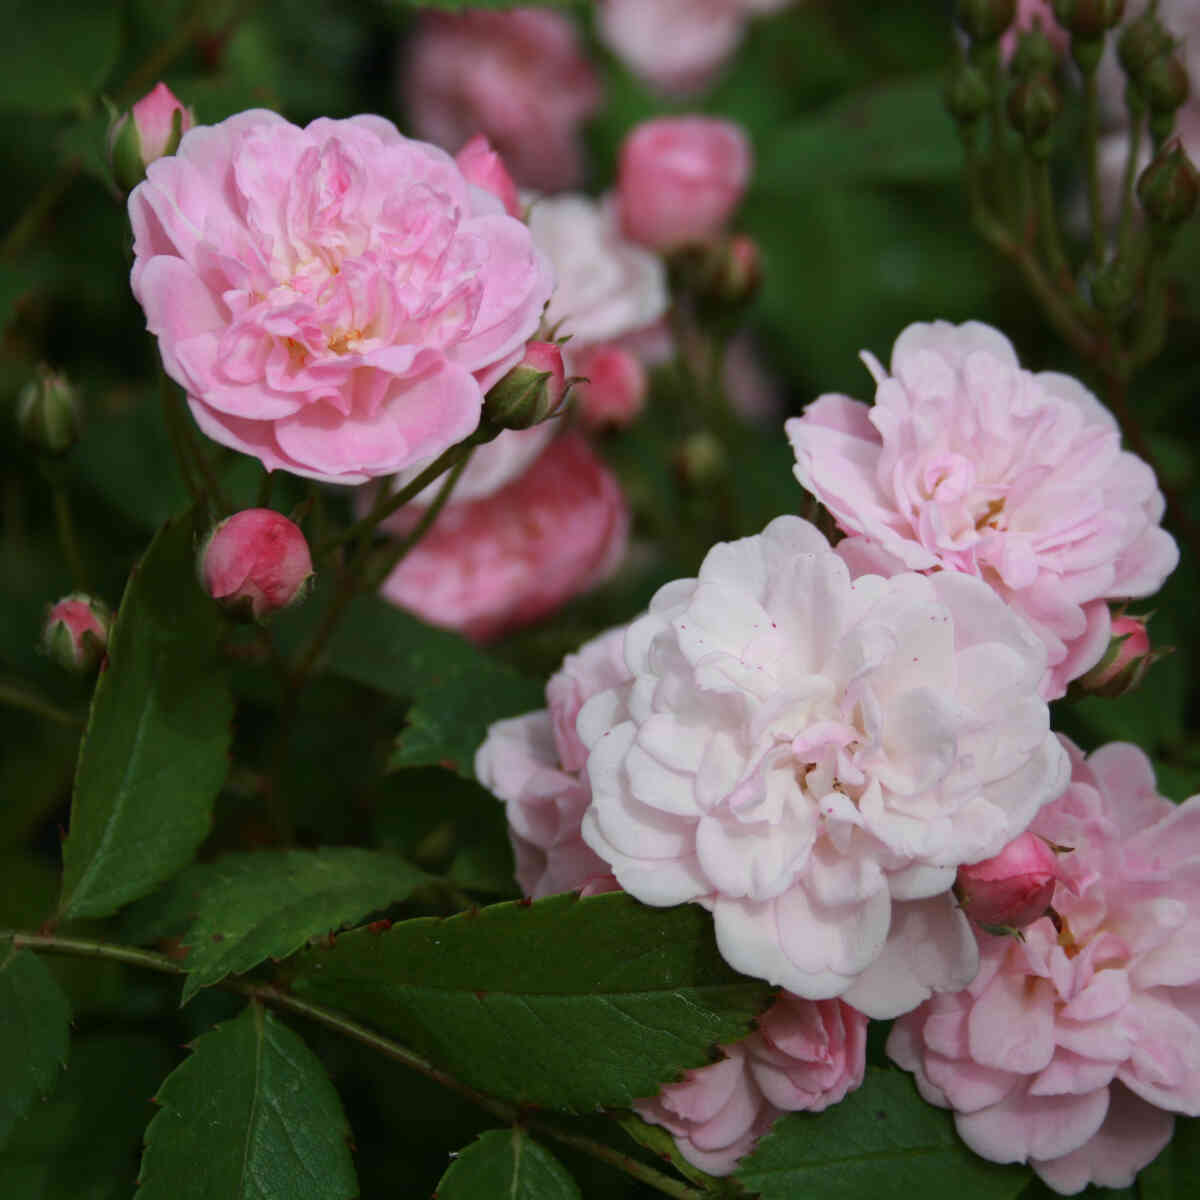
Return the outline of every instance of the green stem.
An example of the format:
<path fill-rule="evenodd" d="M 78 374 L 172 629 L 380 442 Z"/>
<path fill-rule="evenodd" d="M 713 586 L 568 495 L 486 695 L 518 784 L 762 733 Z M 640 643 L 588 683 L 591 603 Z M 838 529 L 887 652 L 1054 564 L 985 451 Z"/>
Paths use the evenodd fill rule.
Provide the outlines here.
<path fill-rule="evenodd" d="M 70 726 L 81 726 L 84 722 L 84 717 L 59 707 L 37 693 L 30 690 L 23 684 L 0 680 L 0 703 L 44 718 L 59 724 Z"/>
<path fill-rule="evenodd" d="M 167 377 L 160 370 L 159 377 L 159 390 L 165 424 L 180 475 L 193 504 L 203 498 L 203 488 L 194 475 L 184 431 L 181 425 L 181 415 L 172 395 Z"/>
<path fill-rule="evenodd" d="M 1117 242 L 1120 255 L 1125 258 L 1131 246 L 1135 229 L 1134 216 L 1134 201 L 1136 172 L 1144 120 L 1145 105 L 1131 88 L 1127 93 L 1127 106 L 1129 114 L 1129 133 L 1127 154 L 1123 172 L 1120 196 L 1121 202 L 1120 222 Z"/>
<path fill-rule="evenodd" d="M 1071 268 L 1063 246 L 1056 209 L 1048 161 L 1043 158 L 1037 161 L 1034 167 L 1038 224 L 1042 242 L 1042 249 L 1054 280 L 1062 292 L 1074 294 L 1074 284 Z"/>
<path fill-rule="evenodd" d="M 993 45 L 988 49 L 987 73 L 991 96 L 990 123 L 993 181 L 1002 223 L 1006 228 L 1012 225 L 1012 214 L 1006 148 L 1006 123 L 1003 66 L 997 45 Z"/>
<path fill-rule="evenodd" d="M 63 482 L 56 482 L 53 487 L 53 501 L 58 538 L 76 589 L 83 591 L 87 591 L 87 574 L 74 529 L 68 490 Z"/>
<path fill-rule="evenodd" d="M 490 1096 L 458 1080 L 408 1048 L 328 1008 L 301 999 L 274 985 L 239 979 L 226 979 L 216 986 L 316 1022 L 346 1038 L 351 1039 L 465 1097 L 507 1124 L 520 1124 L 608 1163 L 675 1200 L 701 1200 L 705 1193 L 603 1143 L 562 1130 L 555 1125 L 528 1116 L 517 1107 Z M 72 937 L 0 929 L 0 942 L 8 941 L 15 949 L 26 949 L 109 961 L 177 977 L 187 974 L 185 968 L 161 954 L 137 948 Z"/>
<path fill-rule="evenodd" d="M 1103 264 L 1105 256 L 1105 245 L 1102 197 L 1099 167 L 1099 106 L 1096 68 L 1094 64 L 1090 70 L 1084 70 L 1085 108 L 1085 147 L 1087 163 L 1087 186 L 1091 232 L 1091 255 L 1094 268 L 1099 269 Z"/>

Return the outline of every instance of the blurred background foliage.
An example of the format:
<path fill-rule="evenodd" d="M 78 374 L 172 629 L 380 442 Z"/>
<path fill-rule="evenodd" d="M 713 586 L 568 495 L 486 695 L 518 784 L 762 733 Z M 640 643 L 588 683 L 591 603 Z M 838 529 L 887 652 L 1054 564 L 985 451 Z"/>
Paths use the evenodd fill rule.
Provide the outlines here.
<path fill-rule="evenodd" d="M 0 59 L 0 318 L 0 684 L 26 683 L 67 711 L 86 704 L 85 684 L 64 675 L 36 650 L 43 608 L 73 585 L 55 537 L 49 484 L 19 442 L 10 413 L 18 392 L 41 362 L 67 374 L 83 396 L 87 429 L 65 464 L 91 588 L 115 606 L 131 567 L 162 520 L 185 505 L 156 394 L 155 349 L 128 287 L 130 228 L 105 166 L 106 99 L 124 108 L 162 78 L 205 124 L 252 106 L 272 107 L 294 122 L 371 111 L 406 124 L 397 100 L 397 58 L 414 10 L 395 0 L 9 0 Z M 1087 373 L 1041 321 L 1015 273 L 972 234 L 962 191 L 960 142 L 941 102 L 954 34 L 943 0 L 808 1 L 756 26 L 713 90 L 690 104 L 665 105 L 592 39 L 607 102 L 589 129 L 592 189 L 610 186 L 618 143 L 635 122 L 662 111 L 699 107 L 743 122 L 753 138 L 759 165 L 741 221 L 762 247 L 767 277 L 748 322 L 790 413 L 827 390 L 869 397 L 869 380 L 856 356 L 863 347 L 885 357 L 898 331 L 916 319 L 986 320 L 1009 333 L 1027 366 Z M 208 991 L 178 1010 L 175 984 L 106 964 L 53 961 L 76 1010 L 76 1047 L 60 1090 L 27 1121 L 0 1162 L 0 1196 L 103 1198 L 129 1195 L 152 1090 L 191 1036 L 238 1008 L 234 998 Z M 515 895 L 501 809 L 474 784 L 433 766 L 392 776 L 383 773 L 406 703 L 345 680 L 323 679 L 307 691 L 287 780 L 302 841 L 392 847 L 491 899 Z M 755 532 L 772 516 L 805 508 L 779 428 L 740 430 L 727 446 L 729 487 L 714 523 L 711 497 L 680 487 L 671 467 L 690 422 L 680 382 L 664 370 L 653 403 L 635 427 L 604 442 L 636 505 L 637 531 L 657 552 L 540 629 L 513 638 L 496 652 L 537 680 L 584 638 L 635 613 L 663 580 L 694 571 L 716 528 L 729 535 Z M 364 1197 L 430 1194 L 448 1153 L 491 1122 L 464 1101 L 349 1044 L 305 1030 L 339 1086 L 354 1132 Z M 52 906 L 78 728 L 5 708 L 0 726 L 0 924 L 36 927 Z M 1057 724 L 1088 748 L 1115 738 L 1135 740 L 1155 758 L 1163 790 L 1177 800 L 1200 789 L 1193 626 L 1198 563 L 1188 556 L 1155 604 L 1154 641 L 1178 645 L 1141 690 L 1121 700 L 1058 705 Z M 1133 382 L 1132 402 L 1167 480 L 1197 519 L 1200 233 L 1192 227 L 1172 258 L 1172 330 L 1167 352 Z M 272 698 L 247 668 L 232 770 L 209 848 L 254 845 L 271 838 L 254 795 Z M 567 1150 L 561 1152 L 587 1196 L 636 1197 L 639 1185 Z M 229 485 L 250 504 L 258 470 L 225 455 Z M 1078 173 L 1065 146 L 1055 162 L 1061 197 L 1070 204 Z"/>

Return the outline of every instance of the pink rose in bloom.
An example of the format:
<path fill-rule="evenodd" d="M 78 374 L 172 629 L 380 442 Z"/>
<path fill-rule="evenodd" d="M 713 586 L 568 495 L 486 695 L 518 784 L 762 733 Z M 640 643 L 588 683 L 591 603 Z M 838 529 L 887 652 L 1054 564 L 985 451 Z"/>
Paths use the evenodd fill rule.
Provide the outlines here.
<path fill-rule="evenodd" d="M 585 350 L 575 358 L 575 365 L 587 381 L 576 384 L 577 405 L 584 423 L 591 428 L 623 427 L 631 423 L 642 410 L 648 385 L 646 371 L 639 359 L 628 349 L 620 345 L 604 344 Z"/>
<path fill-rule="evenodd" d="M 696 578 L 667 584 L 626 634 L 625 657 L 634 678 L 624 714 L 608 692 L 586 702 L 577 720 L 593 798 L 583 822 L 583 837 L 633 896 L 654 906 L 699 901 L 713 913 L 719 950 L 734 968 L 813 1000 L 840 996 L 871 1017 L 891 1017 L 916 1006 L 933 991 L 962 987 L 977 968 L 974 939 L 950 892 L 958 866 L 998 853 L 1066 783 L 1067 756 L 1048 729 L 1048 709 L 1036 692 L 1045 668 L 1045 647 L 984 583 L 958 573 L 851 578 L 846 566 L 812 524 L 782 516 L 758 535 L 712 548 Z"/>
<path fill-rule="evenodd" d="M 507 215 L 494 195 L 469 184 L 451 158 L 435 147 L 404 138 L 383 118 L 320 119 L 301 130 L 269 111 L 251 111 L 185 134 L 176 155 L 158 160 L 129 198 L 136 256 L 131 279 L 168 373 L 186 389 L 195 420 L 210 438 L 259 458 L 266 467 L 338 483 L 359 483 L 430 459 L 477 428 L 485 391 L 517 361 L 536 328 L 552 284 L 551 271 L 522 223 Z"/>
<path fill-rule="evenodd" d="M 622 653 L 625 629 L 621 627 L 596 638 L 568 657 L 546 686 L 547 709 L 494 723 L 476 756 L 475 773 L 479 780 L 505 803 L 518 880 L 525 895 L 535 899 L 560 892 L 584 888 L 612 878 L 607 866 L 584 844 L 580 832 L 581 821 L 590 799 L 590 790 L 582 770 L 588 754 L 576 734 L 575 721 L 580 708 L 593 695 L 622 687 L 630 678 Z"/>
<path fill-rule="evenodd" d="M 727 120 L 694 115 L 652 119 L 636 127 L 623 143 L 619 156 L 618 192 L 622 229 L 631 240 L 661 250 L 687 243 L 707 240 L 720 233 L 743 197 L 752 170 L 753 158 L 748 138 L 739 126 Z"/>
<path fill-rule="evenodd" d="M 228 609 L 246 609 L 256 621 L 293 604 L 303 597 L 313 573 L 310 551 L 303 533 L 292 521 L 271 509 L 258 508 L 239 511 L 214 527 L 200 555 L 198 564 L 201 582 L 209 594 Z"/>
<path fill-rule="evenodd" d="M 1110 413 L 1077 381 L 1062 374 L 1023 370 L 1008 339 L 991 327 L 973 321 L 957 327 L 942 321 L 909 326 L 896 341 L 889 372 L 869 353 L 863 357 L 877 384 L 874 407 L 840 395 L 824 395 L 785 425 L 797 457 L 796 478 L 826 506 L 849 537 L 839 548 L 872 570 L 955 571 L 983 579 L 1039 634 L 1049 655 L 1042 693 L 1052 700 L 1103 656 L 1110 634 L 1109 599 L 1148 596 L 1159 589 L 1178 561 L 1177 545 L 1159 525 L 1165 504 L 1149 466 L 1121 448 L 1119 428 Z"/>
<path fill-rule="evenodd" d="M 721 1047 L 726 1057 L 713 1065 L 687 1071 L 682 1081 L 665 1085 L 654 1099 L 636 1101 L 634 1107 L 642 1118 L 671 1132 L 682 1155 L 694 1165 L 716 1176 L 728 1175 L 782 1113 L 800 1111 L 820 1112 L 862 1084 L 864 1078 L 867 1018 L 839 1000 L 810 1001 L 784 993 L 760 1020 L 759 1030 L 741 1042 Z"/>
<path fill-rule="evenodd" d="M 1045 915 L 1053 897 L 1058 875 L 1057 855 L 1045 840 L 1027 831 L 1005 846 L 998 855 L 979 863 L 961 866 L 958 871 L 955 891 L 963 909 L 972 920 L 985 927 L 999 927 L 1019 930 Z"/>
<path fill-rule="evenodd" d="M 602 97 L 598 76 L 584 54 L 575 25 L 564 15 L 539 8 L 522 8 L 496 13 L 475 12 L 461 15 L 428 14 L 421 18 L 402 66 L 401 92 L 417 135 L 456 151 L 480 131 L 495 146 L 521 185 L 554 192 L 579 184 L 584 170 L 579 127 L 598 110 Z"/>
<path fill-rule="evenodd" d="M 521 218 L 522 211 L 516 186 L 502 159 L 483 135 L 476 135 L 457 154 L 455 160 L 467 181 L 491 193 L 499 199 L 510 216 Z"/>
<path fill-rule="evenodd" d="M 682 94 L 705 88 L 740 44 L 750 18 L 785 8 L 793 0 L 600 0 L 598 17 L 600 36 L 634 73 L 666 93 Z"/>
<path fill-rule="evenodd" d="M 1088 1185 L 1124 1189 L 1172 1136 L 1174 1112 L 1200 1116 L 1200 796 L 1178 807 L 1157 795 L 1151 765 L 1138 747 L 1111 743 L 1086 758 L 1066 742 L 1072 761 L 1071 783 L 1061 797 L 1041 811 L 1031 828 L 1056 843 L 1074 848 L 1058 860 L 1064 881 L 1053 897 L 1062 933 L 1046 918 L 1025 929 L 1025 941 L 981 935 L 981 971 L 965 991 L 936 997 L 896 1023 L 888 1042 L 889 1056 L 915 1075 L 921 1094 L 932 1103 L 953 1109 L 959 1134 L 976 1153 L 997 1162 L 1028 1162 L 1050 1188 L 1074 1195 Z"/>
<path fill-rule="evenodd" d="M 381 591 L 387 599 L 435 624 L 483 641 L 531 623 L 560 607 L 568 599 L 604 579 L 624 555 L 628 529 L 628 510 L 616 480 L 579 435 L 558 437 L 522 475 L 491 495 L 467 502 L 448 505 L 431 529 L 384 581 Z M 419 519 L 420 512 L 408 506 L 388 526 L 401 532 Z"/>
<path fill-rule="evenodd" d="M 73 593 L 56 602 L 47 612 L 43 629 L 42 645 L 46 652 L 68 670 L 83 672 L 92 669 L 103 655 L 107 644 L 113 615 L 104 603 L 83 593 Z"/>

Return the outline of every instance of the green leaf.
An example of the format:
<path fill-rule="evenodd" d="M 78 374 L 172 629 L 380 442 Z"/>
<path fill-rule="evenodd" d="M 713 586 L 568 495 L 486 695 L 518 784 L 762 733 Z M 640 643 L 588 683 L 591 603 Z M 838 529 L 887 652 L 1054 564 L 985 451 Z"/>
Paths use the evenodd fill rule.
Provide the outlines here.
<path fill-rule="evenodd" d="M 1190 1200 L 1195 1194 L 1197 1174 L 1200 1169 L 1200 1119 L 1176 1116 L 1174 1133 L 1171 1141 L 1158 1157 L 1138 1175 L 1137 1188 L 1141 1200 Z"/>
<path fill-rule="evenodd" d="M 128 1200 L 134 1193 L 137 1159 L 141 1137 L 152 1111 L 151 1100 L 155 1089 L 174 1061 L 165 1043 L 156 1037 L 107 1034 L 76 1038 L 71 1049 L 70 1069 L 62 1073 L 57 1087 L 47 1102 L 37 1104 L 15 1127 L 0 1157 L 0 1195 L 7 1200 Z"/>
<path fill-rule="evenodd" d="M 589 1111 L 599 1106 L 627 1106 L 634 1098 L 653 1095 L 662 1082 L 710 1061 L 713 1045 L 745 1036 L 754 1017 L 770 1002 L 770 987 L 732 972 L 717 952 L 709 915 L 696 905 L 661 910 L 643 906 L 622 893 L 581 900 L 573 895 L 495 905 L 447 919 L 424 918 L 399 923 L 383 934 L 360 929 L 337 938 L 335 945 L 312 947 L 296 958 L 288 980 L 293 993 L 338 1010 L 401 1039 L 471 1085 L 502 1098 L 573 1111 Z"/>
<path fill-rule="evenodd" d="M 503 1197 L 507 1200 L 580 1200 L 580 1191 L 566 1169 L 546 1150 L 519 1128 L 508 1130 L 493 1130 L 485 1132 L 456 1158 L 439 1183 L 436 1193 L 437 1200 L 479 1200 L 484 1197 Z"/>
<path fill-rule="evenodd" d="M 1008 1200 L 1022 1191 L 1030 1179 L 1028 1168 L 995 1165 L 972 1154 L 956 1135 L 951 1114 L 921 1100 L 907 1074 L 890 1068 L 868 1068 L 864 1086 L 822 1114 L 793 1114 L 781 1119 L 740 1167 L 734 1176 L 762 1200 L 790 1200 L 797 1196 L 819 1196 L 824 1200 L 860 1200 L 863 1196 L 896 1195 L 920 1196 L 924 1200 L 955 1200 L 968 1194 L 973 1200 Z"/>
<path fill-rule="evenodd" d="M 137 1195 L 140 1200 L 352 1200 L 359 1193 L 349 1146 L 350 1131 L 337 1094 L 316 1057 L 296 1035 L 259 1005 L 251 1003 L 241 1015 L 197 1039 L 191 1055 L 162 1083 L 157 1098 L 162 1108 L 148 1126 Z"/>
<path fill-rule="evenodd" d="M 214 863 L 195 868 L 187 882 L 193 896 L 195 919 L 183 941 L 191 949 L 185 964 L 189 972 L 183 986 L 182 1000 L 185 1004 L 198 990 L 216 983 L 229 974 L 244 973 L 269 957 L 282 958 L 292 953 L 313 936 L 330 933 L 369 914 L 406 899 L 433 878 L 395 855 L 353 848 L 334 848 L 319 850 L 231 854 Z"/>
<path fill-rule="evenodd" d="M 220 624 L 219 610 L 195 583 L 192 523 L 187 517 L 166 524 L 132 574 L 111 636 L 107 666 L 97 686 L 80 754 L 71 811 L 69 835 L 63 847 L 64 877 L 59 913 L 64 917 L 105 916 L 148 892 L 187 863 L 209 830 L 212 805 L 227 772 L 233 707 L 226 672 L 215 656 Z"/>
<path fill-rule="evenodd" d="M 84 0 L 57 0 L 52 5 L 33 0 L 12 0 L 4 20 L 4 36 L 0 40 L 0 111 L 68 112 L 89 102 L 111 70 L 119 49 L 121 6 L 117 4 Z"/>
<path fill-rule="evenodd" d="M 32 952 L 14 949 L 10 943 L 0 962 L 0 1143 L 6 1140 L 16 1121 L 27 1112 L 34 1099 L 50 1092 L 68 1055 L 70 1009 L 67 999 L 46 966 Z"/>
<path fill-rule="evenodd" d="M 472 778 L 474 755 L 492 721 L 544 706 L 543 687 L 483 652 L 458 635 L 434 629 L 376 597 L 364 596 L 355 599 L 331 643 L 328 662 L 332 671 L 393 696 L 417 699 L 390 763 L 392 768 L 444 765 L 466 778 Z"/>

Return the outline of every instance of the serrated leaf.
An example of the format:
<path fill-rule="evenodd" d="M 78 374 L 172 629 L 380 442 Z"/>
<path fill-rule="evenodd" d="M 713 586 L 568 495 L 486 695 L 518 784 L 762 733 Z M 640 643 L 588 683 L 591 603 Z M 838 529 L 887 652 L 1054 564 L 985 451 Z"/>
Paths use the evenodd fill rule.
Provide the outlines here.
<path fill-rule="evenodd" d="M 183 517 L 165 525 L 130 578 L 110 639 L 107 666 L 97 683 L 77 769 L 68 836 L 63 847 L 64 875 L 59 914 L 66 918 L 106 916 L 148 892 L 187 863 L 209 830 L 212 805 L 227 772 L 233 708 L 226 671 L 215 655 L 220 625 L 219 611 L 195 583 L 192 520 Z"/>
<path fill-rule="evenodd" d="M 224 976 L 248 971 L 269 957 L 282 958 L 294 952 L 312 936 L 334 932 L 368 914 L 404 900 L 433 878 L 396 855 L 354 848 L 329 848 L 321 850 L 230 854 L 216 862 L 195 868 L 187 882 L 193 898 L 195 917 L 182 943 L 191 949 L 185 963 L 189 973 L 183 984 L 182 1000 L 185 1004 L 197 991 L 220 981 Z"/>
<path fill-rule="evenodd" d="M 503 1197 L 507 1200 L 580 1200 L 580 1191 L 571 1176 L 553 1155 L 518 1127 L 508 1130 L 491 1130 L 482 1134 L 456 1158 L 439 1183 L 436 1194 L 437 1200 L 480 1200 L 484 1197 Z"/>
<path fill-rule="evenodd" d="M 140 1200 L 352 1200 L 359 1192 L 349 1148 L 350 1131 L 337 1094 L 316 1057 L 295 1034 L 259 1005 L 251 1003 L 241 1015 L 197 1039 L 191 1055 L 163 1082 L 156 1097 L 162 1108 L 148 1126 L 137 1195 Z"/>
<path fill-rule="evenodd" d="M 102 83 L 115 62 L 119 47 L 121 6 L 110 3 L 97 3 L 93 0 L 59 0 L 49 5 L 33 0 L 12 0 L 4 19 L 4 36 L 0 41 L 0 111 L 28 111 L 47 114 L 67 112 L 88 102 Z"/>
<path fill-rule="evenodd" d="M 47 968 L 35 954 L 25 950 L 17 950 L 11 944 L 0 950 L 0 1144 L 7 1139 L 16 1121 L 26 1113 L 35 1099 L 50 1092 L 66 1059 L 69 1045 L 70 1006 L 61 989 Z"/>
<path fill-rule="evenodd" d="M 572 1111 L 589 1111 L 599 1106 L 628 1106 L 634 1098 L 653 1095 L 662 1082 L 710 1061 L 712 1046 L 746 1035 L 755 1016 L 770 1002 L 770 987 L 732 972 L 717 952 L 710 915 L 696 905 L 661 910 L 644 906 L 622 893 L 582 900 L 570 894 L 529 903 L 504 903 L 445 919 L 418 919 L 396 924 L 389 932 L 351 931 L 330 947 L 313 947 L 297 956 L 288 974 L 291 991 L 398 1037 L 472 1086 L 506 1099 Z"/>
<path fill-rule="evenodd" d="M 416 700 L 389 766 L 393 768 L 444 765 L 466 778 L 473 778 L 473 758 L 491 722 L 545 705 L 542 686 L 488 655 L 459 636 L 429 626 L 372 595 L 356 598 L 329 647 L 328 665 L 334 672 L 397 697 Z"/>
<path fill-rule="evenodd" d="M 764 1200 L 791 1200 L 796 1196 L 820 1196 L 824 1200 L 858 1200 L 865 1196 L 893 1194 L 920 1196 L 924 1200 L 956 1200 L 968 1194 L 974 1200 L 1009 1200 L 1023 1191 L 1031 1176 L 1027 1168 L 996 1165 L 972 1154 L 956 1135 L 951 1114 L 921 1100 L 907 1074 L 891 1068 L 868 1068 L 864 1085 L 822 1114 L 792 1114 L 781 1119 L 736 1172 L 734 1177 Z"/>

